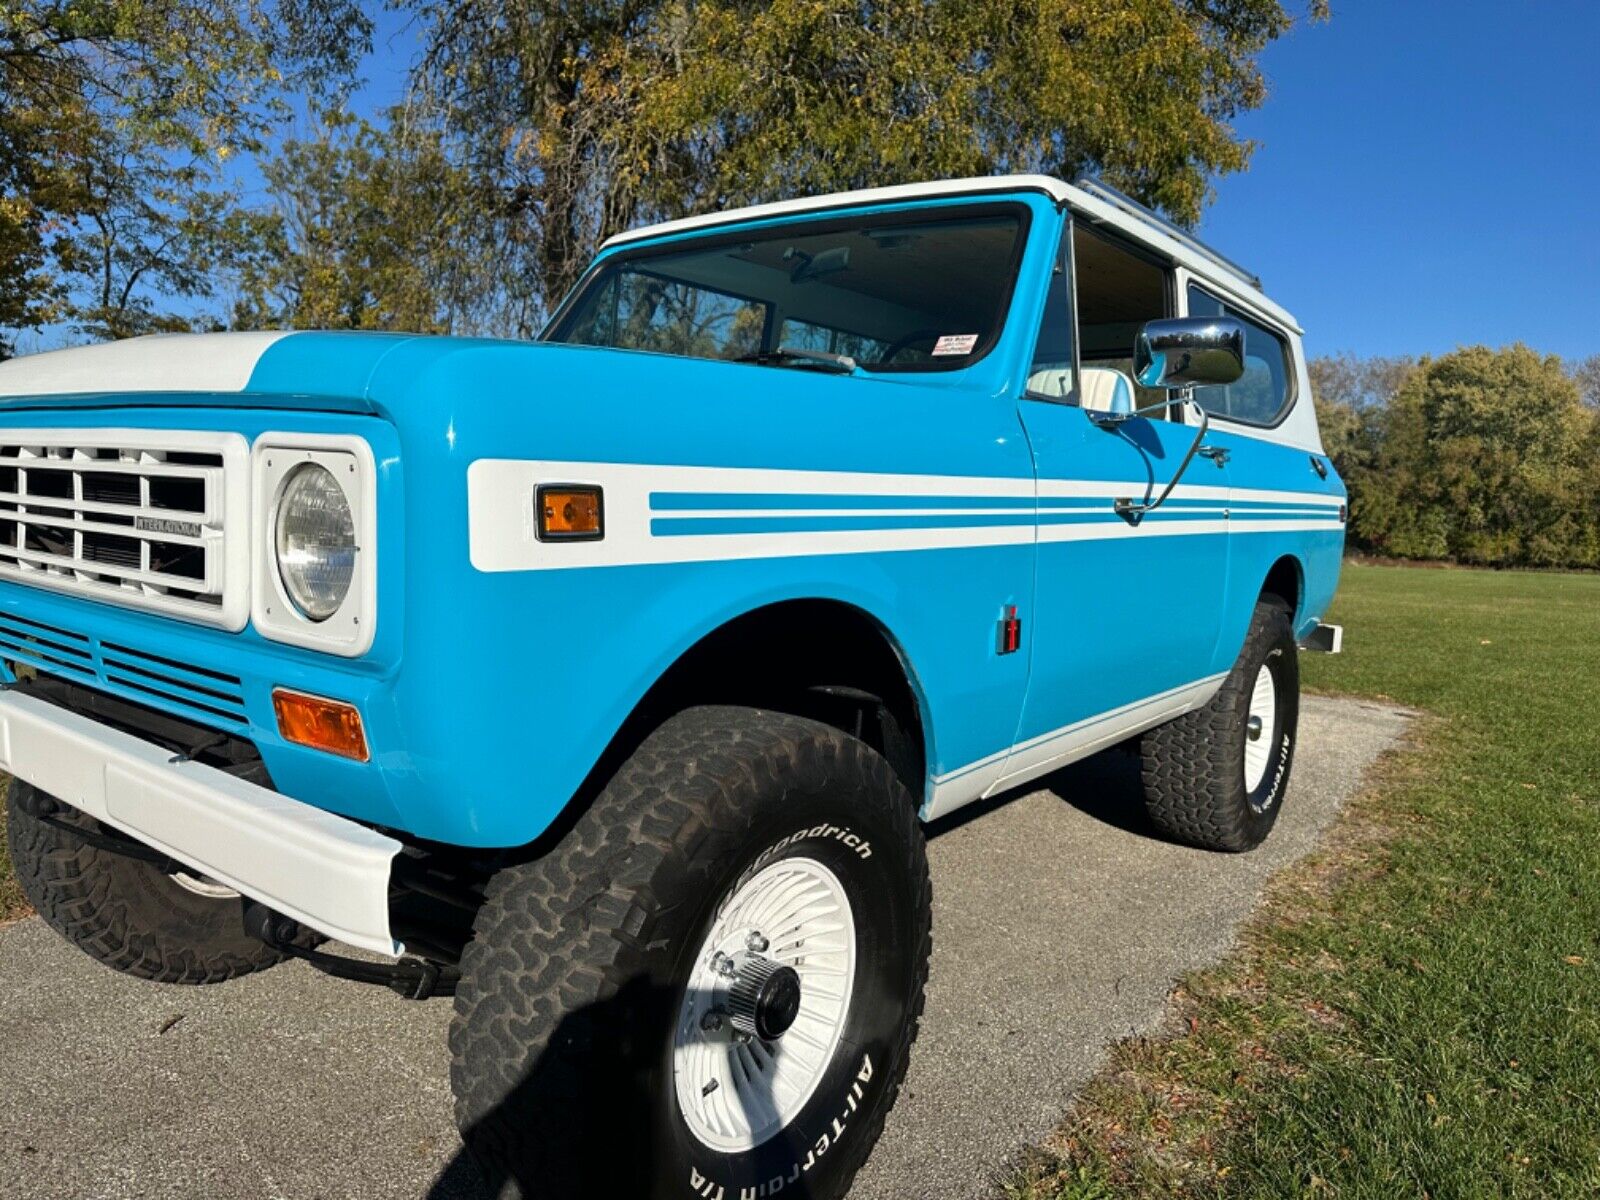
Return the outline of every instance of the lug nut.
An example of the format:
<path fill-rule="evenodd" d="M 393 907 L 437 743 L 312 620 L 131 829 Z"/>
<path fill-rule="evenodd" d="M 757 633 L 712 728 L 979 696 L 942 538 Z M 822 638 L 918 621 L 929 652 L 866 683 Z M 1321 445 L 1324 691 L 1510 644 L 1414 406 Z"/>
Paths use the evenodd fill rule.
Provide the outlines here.
<path fill-rule="evenodd" d="M 711 958 L 711 968 L 718 974 L 725 977 L 732 977 L 736 972 L 736 967 L 733 958 L 721 951 L 717 951 Z"/>
<path fill-rule="evenodd" d="M 748 950 L 755 953 L 761 953 L 767 951 L 770 941 L 758 931 L 753 931 L 747 936 L 745 944 Z"/>
<path fill-rule="evenodd" d="M 703 1031 L 715 1033 L 721 1030 L 724 1023 L 722 1012 L 716 1008 L 708 1011 L 702 1016 L 701 1027 Z"/>

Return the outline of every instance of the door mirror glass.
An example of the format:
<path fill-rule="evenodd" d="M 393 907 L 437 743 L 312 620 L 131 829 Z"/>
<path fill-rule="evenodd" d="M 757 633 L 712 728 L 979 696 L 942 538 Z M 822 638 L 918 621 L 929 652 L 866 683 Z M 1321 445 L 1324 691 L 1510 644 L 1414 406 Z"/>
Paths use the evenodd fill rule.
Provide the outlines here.
<path fill-rule="evenodd" d="M 1175 388 L 1233 383 L 1244 373 L 1245 329 L 1238 320 L 1223 315 L 1155 320 L 1144 324 L 1137 337 L 1134 352 L 1134 372 L 1140 386 L 1150 388 Z"/>

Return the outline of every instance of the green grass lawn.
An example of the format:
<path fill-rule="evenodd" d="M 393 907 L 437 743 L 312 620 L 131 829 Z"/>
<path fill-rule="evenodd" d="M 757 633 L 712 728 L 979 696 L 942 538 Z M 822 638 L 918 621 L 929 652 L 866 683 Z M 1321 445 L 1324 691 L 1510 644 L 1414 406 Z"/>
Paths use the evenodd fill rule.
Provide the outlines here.
<path fill-rule="evenodd" d="M 1029 1200 L 1115 1195 L 1430 1197 L 1600 1195 L 1600 577 L 1361 566 L 1348 568 L 1332 618 L 1346 625 L 1345 655 L 1303 659 L 1309 688 L 1388 698 L 1429 711 L 1414 748 L 1387 762 L 1315 860 L 1287 874 L 1229 962 L 1187 980 L 1175 998 L 1174 1037 L 1126 1042 L 1084 1096 L 1050 1148 L 1010 1191 Z"/>

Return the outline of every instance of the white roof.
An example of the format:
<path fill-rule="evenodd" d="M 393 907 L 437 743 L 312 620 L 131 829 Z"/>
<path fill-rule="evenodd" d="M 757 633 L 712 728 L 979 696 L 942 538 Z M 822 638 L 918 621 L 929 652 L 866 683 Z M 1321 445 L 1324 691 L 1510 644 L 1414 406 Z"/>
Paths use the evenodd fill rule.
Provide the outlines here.
<path fill-rule="evenodd" d="M 822 210 L 957 195 L 1011 192 L 1027 190 L 1042 192 L 1094 221 L 1109 226 L 1223 288 L 1245 305 L 1301 333 L 1292 315 L 1264 295 L 1243 273 L 1208 256 L 1154 223 L 1100 197 L 1050 176 L 1031 174 L 1001 176 L 975 177 L 851 191 L 726 210 L 642 227 L 611 237 L 602 248 L 606 249 L 653 238 L 755 220 Z"/>

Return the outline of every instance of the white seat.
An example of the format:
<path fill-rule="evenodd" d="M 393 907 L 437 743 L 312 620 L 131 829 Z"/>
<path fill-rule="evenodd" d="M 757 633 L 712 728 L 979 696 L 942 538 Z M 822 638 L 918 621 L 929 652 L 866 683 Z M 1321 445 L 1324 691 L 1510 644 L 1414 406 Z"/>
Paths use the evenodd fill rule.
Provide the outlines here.
<path fill-rule="evenodd" d="M 1071 367 L 1065 368 L 1048 368 L 1035 371 L 1028 377 L 1027 390 L 1030 394 L 1053 398 L 1066 399 L 1070 394 L 1072 383 L 1072 374 Z"/>
<path fill-rule="evenodd" d="M 1128 412 L 1135 408 L 1133 381 L 1119 369 L 1104 367 L 1083 367 L 1080 372 L 1081 394 L 1081 407 L 1088 411 L 1107 412 Z"/>

